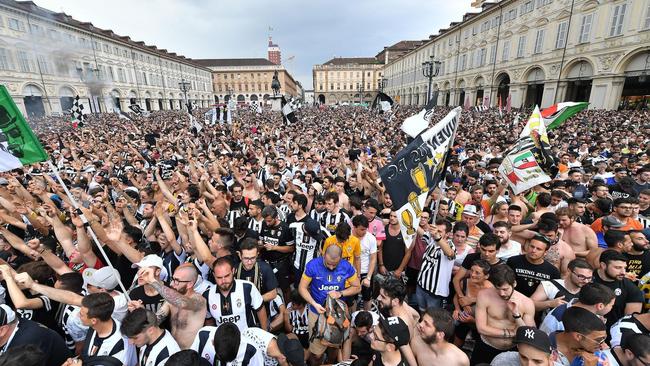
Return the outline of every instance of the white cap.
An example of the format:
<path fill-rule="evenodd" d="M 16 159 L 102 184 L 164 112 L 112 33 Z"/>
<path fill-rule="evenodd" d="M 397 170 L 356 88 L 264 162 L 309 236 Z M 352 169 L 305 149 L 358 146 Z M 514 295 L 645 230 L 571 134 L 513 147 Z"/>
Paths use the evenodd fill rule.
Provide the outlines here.
<path fill-rule="evenodd" d="M 476 206 L 472 205 L 465 205 L 463 209 L 462 214 L 465 214 L 471 216 L 479 216 L 479 214 Z"/>
<path fill-rule="evenodd" d="M 12 323 L 16 318 L 16 314 L 14 310 L 8 305 L 4 304 L 0 304 L 0 326 L 3 326 Z"/>
<path fill-rule="evenodd" d="M 142 260 L 137 263 L 132 264 L 132 268 L 154 267 L 161 269 L 160 278 L 164 281 L 167 277 L 167 271 L 163 264 L 163 260 L 160 256 L 153 254 L 149 254 L 142 258 Z"/>
<path fill-rule="evenodd" d="M 120 276 L 119 272 L 111 267 L 107 266 L 100 269 L 88 268 L 84 270 L 83 275 L 84 281 L 86 285 L 90 285 L 108 290 L 112 290 L 116 288 L 119 284 Z"/>

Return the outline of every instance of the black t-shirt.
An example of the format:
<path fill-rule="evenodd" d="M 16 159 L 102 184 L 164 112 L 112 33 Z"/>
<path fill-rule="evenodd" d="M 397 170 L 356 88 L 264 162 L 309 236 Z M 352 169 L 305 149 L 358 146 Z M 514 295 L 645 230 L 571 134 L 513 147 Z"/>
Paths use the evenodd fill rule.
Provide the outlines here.
<path fill-rule="evenodd" d="M 231 199 L 230 206 L 230 211 L 237 211 L 238 213 L 238 217 L 247 216 L 247 212 L 248 208 L 246 203 L 247 199 L 243 197 L 242 198 L 239 202 L 232 200 Z"/>
<path fill-rule="evenodd" d="M 380 352 L 375 352 L 372 360 L 373 362 L 373 366 L 384 366 Z M 399 366 L 408 366 L 408 364 L 403 358 L 400 353 L 401 361 L 396 365 Z"/>
<path fill-rule="evenodd" d="M 145 293 L 144 286 L 138 286 L 129 291 L 129 297 L 134 301 L 140 300 L 145 308 L 154 312 L 155 313 L 157 312 L 164 302 L 164 298 L 159 294 L 154 295 L 156 296 L 150 296 Z"/>
<path fill-rule="evenodd" d="M 636 255 L 625 253 L 625 256 L 628 258 L 627 263 L 627 272 L 631 272 L 637 275 L 637 278 L 641 279 L 640 278 L 650 271 L 650 251 L 645 250 L 641 255 Z"/>
<path fill-rule="evenodd" d="M 132 263 L 123 255 L 118 255 L 114 252 L 107 246 L 104 246 L 103 248 L 115 269 L 117 270 L 120 275 L 120 278 L 123 284 L 131 284 L 137 273 L 138 268 L 132 268 Z M 103 258 L 103 256 L 99 253 L 95 252 L 98 258 Z"/>
<path fill-rule="evenodd" d="M 532 264 L 526 259 L 525 255 L 519 255 L 508 258 L 507 265 L 509 266 L 514 270 L 517 280 L 515 290 L 521 293 L 525 296 L 530 297 L 535 291 L 541 281 L 560 278 L 560 271 L 546 260 L 540 264 Z"/>
<path fill-rule="evenodd" d="M 62 365 L 68 358 L 73 356 L 67 347 L 62 337 L 53 330 L 49 329 L 44 326 L 30 320 L 24 318 L 19 320 L 18 327 L 13 338 L 9 344 L 0 348 L 0 353 L 7 352 L 11 352 L 12 348 L 30 344 L 37 346 L 40 350 L 44 352 L 47 357 L 46 365 Z"/>
<path fill-rule="evenodd" d="M 400 265 L 403 259 L 406 252 L 406 247 L 402 235 L 401 230 L 396 236 L 392 236 L 389 231 L 389 227 L 387 224 L 385 227 L 386 238 L 382 244 L 382 251 L 383 263 L 387 271 L 393 271 L 397 269 Z"/>
<path fill-rule="evenodd" d="M 239 251 L 240 249 L 241 244 L 245 238 L 250 238 L 257 240 L 255 241 L 259 240 L 259 234 L 254 230 L 250 229 L 246 229 L 244 236 L 240 239 L 240 238 L 235 237 L 235 241 L 234 246 L 235 251 Z"/>
<path fill-rule="evenodd" d="M 36 295 L 31 294 L 27 289 L 23 293 L 27 299 L 32 299 L 36 298 L 40 300 L 42 304 L 42 307 L 38 309 L 17 309 L 16 312 L 21 318 L 28 319 L 41 324 L 50 329 L 57 330 L 60 328 L 56 319 L 59 303 L 48 298 L 47 296 L 38 294 Z M 7 304 L 12 300 L 7 297 Z M 10 305 L 14 308 L 13 304 Z"/>
<path fill-rule="evenodd" d="M 271 266 L 267 263 L 258 259 L 258 268 L 259 272 L 257 282 L 258 280 L 262 288 L 258 288 L 258 289 L 262 295 L 278 287 L 278 282 Z M 245 270 L 243 266 L 237 267 L 237 271 L 236 278 L 249 281 L 253 283 L 257 288 L 258 284 L 256 282 L 255 274 L 256 270 L 254 266 L 251 270 Z"/>
<path fill-rule="evenodd" d="M 280 222 L 277 226 L 268 226 L 265 221 L 262 226 L 262 230 L 260 234 L 260 239 L 263 245 L 268 244 L 276 246 L 285 246 L 294 244 L 294 240 L 288 225 L 284 222 Z M 291 258 L 291 253 L 283 253 L 276 251 L 264 251 L 262 257 L 265 260 L 271 262 L 275 262 L 286 259 Z"/>
<path fill-rule="evenodd" d="M 481 259 L 481 254 L 478 252 L 474 252 L 476 253 L 471 253 L 466 255 L 461 265 L 464 269 L 469 270 L 470 270 L 472 265 L 476 260 Z M 498 262 L 494 264 L 491 264 L 491 266 L 494 266 L 506 263 L 502 260 L 503 259 L 497 258 Z"/>
<path fill-rule="evenodd" d="M 613 324 L 625 315 L 625 308 L 628 303 L 644 303 L 644 297 L 643 293 L 633 282 L 626 278 L 622 280 L 608 281 L 601 279 L 597 271 L 594 271 L 594 275 L 593 282 L 602 284 L 613 290 L 616 296 L 614 305 L 611 311 L 605 315 L 607 329 L 609 330 Z"/>

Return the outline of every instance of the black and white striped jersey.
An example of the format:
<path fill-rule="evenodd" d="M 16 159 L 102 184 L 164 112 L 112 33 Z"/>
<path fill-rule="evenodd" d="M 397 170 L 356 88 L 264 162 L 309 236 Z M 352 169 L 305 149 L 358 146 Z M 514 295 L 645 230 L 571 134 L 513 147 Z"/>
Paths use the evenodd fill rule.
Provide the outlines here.
<path fill-rule="evenodd" d="M 120 331 L 120 323 L 113 319 L 113 330 L 110 335 L 104 338 L 100 338 L 94 329 L 89 328 L 86 337 L 86 341 L 80 355 L 83 359 L 99 356 L 107 356 L 112 357 L 120 361 L 124 365 L 134 365 L 137 359 L 135 346 L 129 343 L 127 338 L 122 335 Z"/>
<path fill-rule="evenodd" d="M 309 331 L 308 326 L 309 323 L 308 318 L 309 311 L 308 306 L 304 306 L 302 311 L 292 309 L 294 304 L 289 303 L 288 308 L 291 308 L 289 315 L 289 321 L 292 327 L 292 333 L 297 335 L 301 335 L 308 334 Z"/>
<path fill-rule="evenodd" d="M 262 230 L 262 225 L 264 221 L 265 220 L 261 219 L 259 221 L 252 217 L 249 219 L 248 228 L 258 233 L 258 235 L 261 234 Z"/>
<path fill-rule="evenodd" d="M 257 312 L 264 304 L 262 296 L 253 283 L 245 280 L 235 279 L 229 293 L 225 296 L 220 292 L 217 285 L 212 286 L 203 293 L 208 308 L 207 316 L 215 319 L 217 325 L 227 322 L 235 323 L 242 332 L 249 327 L 259 326 L 259 322 L 257 316 Z"/>
<path fill-rule="evenodd" d="M 274 337 L 271 333 L 265 331 L 259 328 L 249 328 L 241 333 L 241 338 L 240 343 L 235 360 L 220 366 L 262 366 L 266 364 L 273 364 L 274 360 L 270 358 L 266 361 L 268 345 Z M 214 338 L 217 328 L 213 326 L 208 326 L 200 328 L 190 348 L 198 353 L 212 365 L 219 364 L 215 360 Z"/>
<path fill-rule="evenodd" d="M 423 239 L 427 245 L 423 258 L 421 268 L 418 277 L 417 282 L 420 287 L 426 291 L 432 294 L 445 297 L 449 296 L 449 287 L 455 256 L 451 257 L 447 257 L 437 243 L 426 233 Z M 449 244 L 454 252 L 455 249 L 450 239 Z"/>
<path fill-rule="evenodd" d="M 57 319 L 59 325 L 64 333 L 64 338 L 67 348 L 72 351 L 75 351 L 75 343 L 84 341 L 89 328 L 82 324 L 79 315 L 80 307 L 61 303 L 58 310 Z"/>
<path fill-rule="evenodd" d="M 337 226 L 342 222 L 348 222 L 350 219 L 347 213 L 340 209 L 337 213 L 331 213 L 327 211 L 321 216 L 321 226 L 325 227 L 328 232 L 328 236 L 334 235 Z"/>
<path fill-rule="evenodd" d="M 281 296 L 282 291 L 278 291 L 276 296 L 269 304 L 269 324 L 274 320 L 276 316 L 280 315 L 280 306 L 284 305 L 284 301 L 282 295 Z"/>
<path fill-rule="evenodd" d="M 304 229 L 304 223 L 307 219 L 312 220 L 310 217 L 305 216 L 302 220 L 290 223 L 289 227 L 295 240 L 295 249 L 293 266 L 301 272 L 303 272 L 306 265 L 309 261 L 318 256 L 320 248 L 320 244 L 317 239 L 310 236 Z"/>
<path fill-rule="evenodd" d="M 169 357 L 173 354 L 180 351 L 180 348 L 175 340 L 169 331 L 164 330 L 162 335 L 150 345 L 145 345 L 139 349 L 138 358 L 139 366 L 160 366 L 164 365 Z"/>
<path fill-rule="evenodd" d="M 168 277 L 171 277 L 176 269 L 179 265 L 185 262 L 187 255 L 184 249 L 181 249 L 181 254 L 177 254 L 173 249 L 168 252 L 164 252 L 162 255 L 163 261 L 163 265 L 167 271 Z"/>
<path fill-rule="evenodd" d="M 610 329 L 610 333 L 611 337 L 610 345 L 613 349 L 613 347 L 617 347 L 621 345 L 621 340 L 631 334 L 648 334 L 650 331 L 636 318 L 635 314 L 631 314 L 625 316 L 612 325 Z"/>

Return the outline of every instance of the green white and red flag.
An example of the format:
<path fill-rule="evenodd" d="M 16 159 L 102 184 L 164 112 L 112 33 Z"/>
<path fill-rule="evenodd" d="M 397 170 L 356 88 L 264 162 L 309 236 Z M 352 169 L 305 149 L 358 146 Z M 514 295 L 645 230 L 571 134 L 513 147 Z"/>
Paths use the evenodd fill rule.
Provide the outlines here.
<path fill-rule="evenodd" d="M 0 172 L 9 171 L 30 164 L 47 160 L 48 156 L 41 144 L 27 123 L 24 117 L 15 104 L 4 85 L 0 85 Z"/>
<path fill-rule="evenodd" d="M 547 130 L 551 130 L 560 126 L 565 121 L 574 115 L 588 107 L 589 103 L 585 102 L 561 102 L 563 103 L 558 103 L 541 111 L 542 117 Z"/>

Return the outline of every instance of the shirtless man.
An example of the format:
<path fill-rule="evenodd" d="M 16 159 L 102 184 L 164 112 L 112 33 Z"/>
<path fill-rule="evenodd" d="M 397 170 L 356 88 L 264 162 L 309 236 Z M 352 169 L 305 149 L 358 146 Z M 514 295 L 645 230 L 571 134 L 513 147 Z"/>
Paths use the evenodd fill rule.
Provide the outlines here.
<path fill-rule="evenodd" d="M 406 286 L 399 280 L 395 278 L 387 278 L 380 286 L 379 294 L 377 298 L 377 303 L 380 311 L 385 317 L 394 316 L 401 318 L 408 327 L 411 339 L 413 339 L 418 321 L 420 317 L 417 311 L 411 307 L 404 301 L 406 297 L 407 291 Z M 400 347 L 409 365 L 415 365 L 415 357 L 408 346 Z"/>
<path fill-rule="evenodd" d="M 561 239 L 570 245 L 573 249 L 576 256 L 584 258 L 586 257 L 590 250 L 595 249 L 598 241 L 595 232 L 588 226 L 575 221 L 576 215 L 574 211 L 568 208 L 561 208 L 556 211 L 556 215 L 559 220 L 559 225 L 561 229 Z"/>
<path fill-rule="evenodd" d="M 495 286 L 478 292 L 475 317 L 477 329 L 480 335 L 472 354 L 471 364 L 488 363 L 499 353 L 513 349 L 513 340 L 518 326 L 535 326 L 534 316 L 535 310 L 533 301 L 515 290 L 516 282 L 515 272 L 507 265 L 498 265 L 492 269 L 489 280 Z"/>
<path fill-rule="evenodd" d="M 453 319 L 450 314 L 445 310 L 432 307 L 426 310 L 416 328 L 416 334 L 411 337 L 411 348 L 417 359 L 418 365 L 468 366 L 470 364 L 467 355 L 452 343 L 446 342 L 454 333 Z"/>
<path fill-rule="evenodd" d="M 189 349 L 199 329 L 203 326 L 205 319 L 205 311 L 206 307 L 205 300 L 199 293 L 195 293 L 193 288 L 198 278 L 198 273 L 195 267 L 190 264 L 183 264 L 178 267 L 174 273 L 171 282 L 171 288 L 164 285 L 161 281 L 157 281 L 153 275 L 153 270 L 147 269 L 143 272 L 142 277 L 144 281 L 156 289 L 166 301 L 159 310 L 156 315 L 159 322 L 170 315 L 171 331 L 172 335 L 177 341 L 181 349 Z"/>
<path fill-rule="evenodd" d="M 573 248 L 566 242 L 560 239 L 560 235 L 558 231 L 558 225 L 555 221 L 543 220 L 537 223 L 539 233 L 550 239 L 553 244 L 549 248 L 544 258 L 559 269 L 562 275 L 566 274 L 568 270 L 568 263 L 577 257 L 576 256 Z"/>

